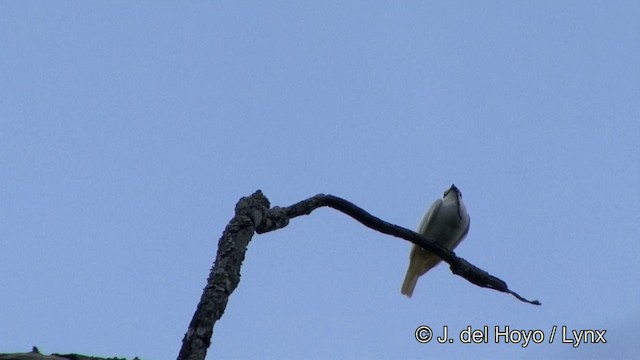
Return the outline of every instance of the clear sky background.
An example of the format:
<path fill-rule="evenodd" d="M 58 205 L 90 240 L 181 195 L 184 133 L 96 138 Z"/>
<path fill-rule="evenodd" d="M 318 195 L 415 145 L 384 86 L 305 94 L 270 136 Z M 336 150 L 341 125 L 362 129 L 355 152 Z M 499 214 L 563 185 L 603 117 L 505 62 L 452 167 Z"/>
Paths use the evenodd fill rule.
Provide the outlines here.
<path fill-rule="evenodd" d="M 410 243 L 374 232 L 332 209 L 321 209 L 273 233 L 255 237 L 249 245 L 240 283 L 214 333 L 208 359 L 358 358 L 362 359 L 487 358 L 637 358 L 640 285 L 640 1 L 435 2 L 337 1 L 58 2 L 0 2 L 0 352 L 28 351 L 36 344 L 42 351 L 174 360 L 215 257 L 217 242 L 239 198 L 261 189 L 274 205 L 286 206 L 321 192 L 343 197 L 386 220 L 414 230 L 427 207 L 454 182 L 462 191 L 472 220 L 469 235 L 456 253 L 504 280 L 521 295 L 542 301 L 542 307 L 525 304 L 508 295 L 472 285 L 441 265 L 420 280 L 413 299 L 399 293 L 408 262 Z M 422 324 L 440 332 L 445 324 L 453 337 L 467 327 L 490 326 L 489 344 L 419 344 L 412 334 Z M 606 344 L 572 345 L 546 342 L 553 326 L 606 330 Z M 544 344 L 493 344 L 493 326 L 545 332 Z"/>

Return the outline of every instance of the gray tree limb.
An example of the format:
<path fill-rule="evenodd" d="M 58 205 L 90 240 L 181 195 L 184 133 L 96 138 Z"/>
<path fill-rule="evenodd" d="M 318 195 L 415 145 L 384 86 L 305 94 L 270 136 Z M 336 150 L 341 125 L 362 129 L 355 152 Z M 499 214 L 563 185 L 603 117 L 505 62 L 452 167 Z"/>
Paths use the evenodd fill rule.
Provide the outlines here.
<path fill-rule="evenodd" d="M 218 243 L 217 255 L 199 303 L 183 340 L 183 344 L 177 360 L 203 360 L 210 345 L 215 323 L 222 316 L 230 295 L 237 287 L 240 279 L 240 269 L 248 245 L 254 233 L 260 234 L 276 230 L 287 226 L 290 219 L 303 215 L 307 215 L 316 209 L 325 206 L 333 208 L 348 215 L 368 227 L 383 233 L 407 240 L 432 252 L 450 265 L 451 271 L 478 286 L 492 289 L 513 295 L 521 301 L 535 305 L 542 305 L 538 300 L 527 300 L 508 288 L 506 282 L 473 265 L 428 237 L 377 218 L 350 202 L 335 196 L 320 194 L 287 207 L 271 207 L 267 198 L 259 190 L 250 196 L 241 198 L 235 208 L 235 215 L 225 229 Z"/>

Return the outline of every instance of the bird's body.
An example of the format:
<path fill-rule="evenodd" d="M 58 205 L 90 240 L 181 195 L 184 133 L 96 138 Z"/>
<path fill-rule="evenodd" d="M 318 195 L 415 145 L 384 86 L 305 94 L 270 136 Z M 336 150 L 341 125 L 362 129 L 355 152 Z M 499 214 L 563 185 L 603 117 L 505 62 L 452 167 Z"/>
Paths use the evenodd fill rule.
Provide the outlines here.
<path fill-rule="evenodd" d="M 470 223 L 470 219 L 463 202 L 460 191 L 453 184 L 444 194 L 443 199 L 439 199 L 434 202 L 423 217 L 418 227 L 417 232 L 435 240 L 441 245 L 447 249 L 452 250 L 464 239 L 468 232 Z M 437 265 L 441 260 L 438 256 L 414 244 L 410 254 L 410 263 L 401 289 L 401 293 L 409 297 L 411 297 L 415 288 L 418 278 Z"/>

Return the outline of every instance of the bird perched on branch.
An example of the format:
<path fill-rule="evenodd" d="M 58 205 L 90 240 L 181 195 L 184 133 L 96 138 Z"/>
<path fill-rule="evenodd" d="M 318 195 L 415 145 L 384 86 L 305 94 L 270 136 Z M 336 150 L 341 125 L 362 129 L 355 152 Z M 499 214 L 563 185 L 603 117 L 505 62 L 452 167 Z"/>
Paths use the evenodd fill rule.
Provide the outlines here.
<path fill-rule="evenodd" d="M 423 217 L 418 227 L 417 232 L 433 239 L 447 249 L 452 250 L 464 239 L 468 232 L 470 224 L 470 219 L 462 199 L 462 195 L 458 188 L 452 184 L 450 188 L 444 192 L 443 199 L 439 199 L 434 202 Z M 415 288 L 418 278 L 441 262 L 440 258 L 431 252 L 424 249 L 414 244 L 410 254 L 410 263 L 401 289 L 401 293 L 409 297 L 411 297 Z"/>

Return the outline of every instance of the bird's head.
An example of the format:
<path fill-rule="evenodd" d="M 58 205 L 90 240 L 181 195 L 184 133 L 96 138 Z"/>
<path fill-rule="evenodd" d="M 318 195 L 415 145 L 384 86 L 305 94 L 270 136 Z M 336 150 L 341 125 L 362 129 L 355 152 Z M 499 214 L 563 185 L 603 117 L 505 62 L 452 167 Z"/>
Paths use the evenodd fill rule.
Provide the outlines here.
<path fill-rule="evenodd" d="M 462 195 L 459 189 L 453 184 L 452 184 L 450 188 L 444 192 L 444 193 L 443 197 L 445 198 L 448 196 L 461 197 Z"/>

